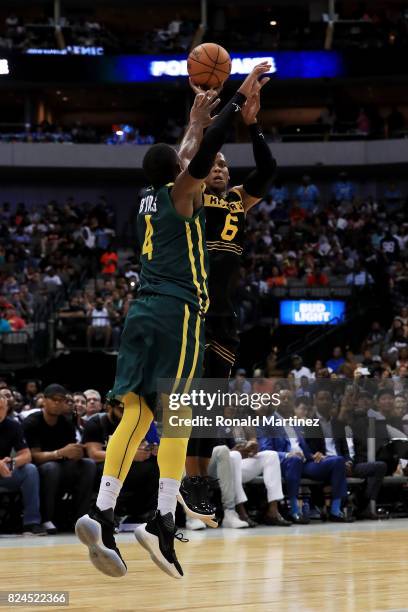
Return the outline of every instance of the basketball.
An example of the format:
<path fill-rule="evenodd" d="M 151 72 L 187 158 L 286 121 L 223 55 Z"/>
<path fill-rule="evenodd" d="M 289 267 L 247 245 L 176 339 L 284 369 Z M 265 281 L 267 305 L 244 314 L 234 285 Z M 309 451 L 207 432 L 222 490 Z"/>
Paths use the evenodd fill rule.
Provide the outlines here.
<path fill-rule="evenodd" d="M 196 85 L 211 87 L 216 88 L 222 86 L 229 76 L 231 71 L 231 59 L 229 53 L 222 47 L 215 43 L 203 43 L 192 50 L 187 61 L 187 66 L 188 74 Z"/>

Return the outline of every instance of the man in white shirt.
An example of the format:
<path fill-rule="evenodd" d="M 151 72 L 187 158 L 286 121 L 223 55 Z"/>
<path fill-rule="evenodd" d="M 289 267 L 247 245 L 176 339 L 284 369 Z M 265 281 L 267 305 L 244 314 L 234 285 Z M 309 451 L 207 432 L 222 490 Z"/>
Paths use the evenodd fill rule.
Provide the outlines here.
<path fill-rule="evenodd" d="M 300 381 L 302 377 L 306 377 L 311 380 L 313 377 L 311 370 L 307 367 L 303 365 L 303 359 L 298 355 L 294 355 L 292 358 L 292 362 L 293 368 L 290 373 L 294 376 L 296 385 L 297 387 L 300 386 Z"/>
<path fill-rule="evenodd" d="M 103 340 L 105 349 L 109 347 L 111 339 L 112 331 L 109 314 L 102 297 L 97 297 L 94 307 L 89 309 L 88 314 L 91 318 L 91 322 L 87 329 L 87 342 L 88 350 L 91 349 L 93 339 Z"/>

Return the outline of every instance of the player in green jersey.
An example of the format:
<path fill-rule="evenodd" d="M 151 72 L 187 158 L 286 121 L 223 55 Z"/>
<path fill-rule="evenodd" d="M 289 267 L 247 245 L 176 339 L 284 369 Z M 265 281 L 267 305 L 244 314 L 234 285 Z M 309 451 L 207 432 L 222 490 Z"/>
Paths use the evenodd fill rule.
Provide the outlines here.
<path fill-rule="evenodd" d="M 76 523 L 76 532 L 80 540 L 88 547 L 91 561 L 97 569 L 110 576 L 122 576 L 128 571 L 114 540 L 114 510 L 120 490 L 140 443 L 153 420 L 158 379 L 174 380 L 173 392 L 187 392 L 193 378 L 201 376 L 204 348 L 203 321 L 209 303 L 207 285 L 208 272 L 204 228 L 204 210 L 202 204 L 203 181 L 210 171 L 217 153 L 225 141 L 232 118 L 241 108 L 270 66 L 265 62 L 255 67 L 230 101 L 212 122 L 203 137 L 202 121 L 192 122 L 189 138 L 197 137 L 196 125 L 200 125 L 200 146 L 187 167 L 182 170 L 178 155 L 172 147 L 164 144 L 153 145 L 144 156 L 143 168 L 151 186 L 140 204 L 137 226 L 142 245 L 141 260 L 142 269 L 140 295 L 129 310 L 120 346 L 115 382 L 112 394 L 124 407 L 123 417 L 108 444 L 103 475 L 95 507 Z M 174 517 L 181 478 L 184 468 L 189 432 L 185 437 L 162 437 L 158 456 L 160 479 L 157 513 L 153 519 L 135 531 L 136 538 L 158 566 L 172 577 L 181 578 L 183 573 L 174 550 L 175 526 Z M 216 91 L 210 91 L 196 96 L 194 112 L 209 114 L 218 103 Z"/>

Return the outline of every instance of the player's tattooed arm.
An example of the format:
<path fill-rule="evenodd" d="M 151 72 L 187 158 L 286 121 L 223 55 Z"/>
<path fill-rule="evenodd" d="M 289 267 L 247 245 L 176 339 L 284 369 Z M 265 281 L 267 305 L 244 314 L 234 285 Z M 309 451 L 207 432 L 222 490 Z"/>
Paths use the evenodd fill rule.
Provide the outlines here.
<path fill-rule="evenodd" d="M 211 117 L 211 114 L 221 101 L 216 90 L 205 91 L 194 85 L 190 78 L 190 84 L 196 94 L 194 102 L 190 112 L 190 120 L 179 148 L 179 156 L 181 168 L 185 169 L 188 165 L 198 150 L 203 137 L 204 129 L 210 125 L 216 117 Z"/>

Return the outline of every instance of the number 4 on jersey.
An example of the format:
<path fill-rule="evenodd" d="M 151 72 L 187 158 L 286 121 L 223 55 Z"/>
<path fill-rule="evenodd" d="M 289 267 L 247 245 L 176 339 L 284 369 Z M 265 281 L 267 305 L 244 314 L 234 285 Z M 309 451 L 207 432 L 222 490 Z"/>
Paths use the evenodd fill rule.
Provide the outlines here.
<path fill-rule="evenodd" d="M 149 262 L 152 258 L 153 254 L 153 244 L 152 240 L 153 232 L 153 227 L 151 221 L 151 215 L 145 215 L 146 229 L 145 236 L 142 248 L 142 254 L 147 256 Z"/>
<path fill-rule="evenodd" d="M 228 212 L 225 223 L 224 228 L 221 234 L 221 239 L 228 241 L 232 241 L 235 237 L 238 231 L 238 225 L 238 217 Z"/>

